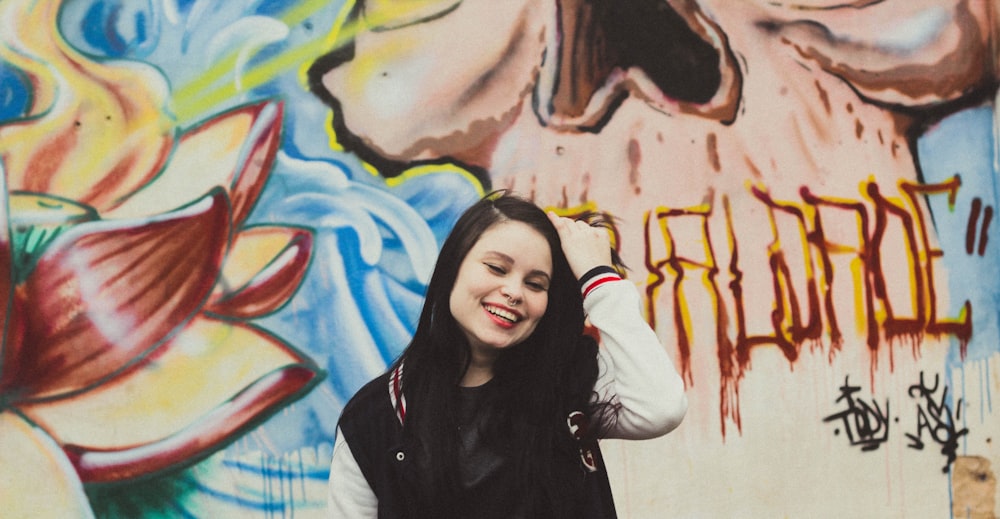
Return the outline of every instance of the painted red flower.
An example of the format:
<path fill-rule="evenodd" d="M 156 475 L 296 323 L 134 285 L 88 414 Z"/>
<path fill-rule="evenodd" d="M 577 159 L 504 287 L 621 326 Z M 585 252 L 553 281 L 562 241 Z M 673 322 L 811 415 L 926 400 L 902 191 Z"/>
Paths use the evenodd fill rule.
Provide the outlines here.
<path fill-rule="evenodd" d="M 0 210 L 0 310 L 4 333 L 0 362 L 0 501 L 12 516 L 70 517 L 91 514 L 81 483 L 125 481 L 171 470 L 201 460 L 314 386 L 323 375 L 312 361 L 250 320 L 274 312 L 288 301 L 305 275 L 313 242 L 309 231 L 285 226 L 245 226 L 245 221 L 267 179 L 279 145 L 282 105 L 264 102 L 237 108 L 180 135 L 163 170 L 148 182 L 125 182 L 107 177 L 133 174 L 126 168 L 93 178 L 80 175 L 92 187 L 73 185 L 74 192 L 95 192 L 94 185 L 143 185 L 138 189 L 101 198 L 105 204 L 73 198 L 53 184 L 45 192 L 32 188 L 30 176 L 6 179 Z"/>

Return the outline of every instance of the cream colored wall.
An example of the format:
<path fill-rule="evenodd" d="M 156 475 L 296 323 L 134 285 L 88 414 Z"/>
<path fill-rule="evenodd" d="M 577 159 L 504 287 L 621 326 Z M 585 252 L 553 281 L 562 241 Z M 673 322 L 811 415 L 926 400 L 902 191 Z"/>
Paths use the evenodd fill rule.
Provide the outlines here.
<path fill-rule="evenodd" d="M 6 187 L 0 253 L 6 336 L 0 368 L 0 501 L 21 516 L 321 517 L 337 413 L 352 393 L 396 356 L 411 333 L 438 245 L 461 210 L 490 188 L 512 189 L 565 213 L 595 208 L 617 217 L 616 242 L 644 299 L 646 315 L 686 378 L 690 410 L 679 430 L 655 441 L 603 443 L 620 517 L 992 517 L 999 515 L 996 395 L 1000 394 L 1000 239 L 996 120 L 996 3 L 977 0 L 788 3 L 709 0 L 620 1 L 611 12 L 588 0 L 477 0 L 365 1 L 363 17 L 356 2 L 102 2 L 86 0 L 0 0 L 0 159 Z M 669 31 L 687 32 L 717 56 L 717 83 L 694 101 L 672 94 L 698 78 L 664 74 Z M 350 45 L 354 53 L 316 77 L 340 108 L 334 113 L 308 90 L 306 70 L 318 57 Z M 626 30 L 608 35 L 610 18 L 624 20 Z"/>

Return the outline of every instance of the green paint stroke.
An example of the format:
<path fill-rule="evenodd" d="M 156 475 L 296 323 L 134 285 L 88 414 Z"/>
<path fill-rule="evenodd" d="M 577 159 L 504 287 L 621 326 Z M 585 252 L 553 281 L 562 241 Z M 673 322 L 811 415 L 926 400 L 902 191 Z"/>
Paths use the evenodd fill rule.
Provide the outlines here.
<path fill-rule="evenodd" d="M 242 79 L 242 87 L 238 88 L 234 82 L 229 80 L 239 57 L 239 51 L 232 51 L 197 79 L 177 89 L 173 94 L 173 105 L 178 118 L 183 123 L 192 122 L 203 114 L 212 112 L 214 108 L 235 96 L 242 90 L 251 89 L 266 83 L 288 70 L 299 66 L 303 63 L 311 61 L 326 51 L 327 41 L 325 37 L 320 37 L 279 54 L 251 70 Z M 329 2 L 324 0 L 304 0 L 290 6 L 280 20 L 290 28 L 302 23 L 318 11 L 328 7 Z"/>

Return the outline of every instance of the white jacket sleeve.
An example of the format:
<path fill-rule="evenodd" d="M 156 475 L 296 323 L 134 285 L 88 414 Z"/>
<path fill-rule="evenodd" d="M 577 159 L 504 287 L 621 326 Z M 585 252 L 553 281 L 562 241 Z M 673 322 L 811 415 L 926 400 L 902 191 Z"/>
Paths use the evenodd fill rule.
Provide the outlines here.
<path fill-rule="evenodd" d="M 364 519 L 377 517 L 378 500 L 368 484 L 342 433 L 338 427 L 333 453 L 333 457 L 330 471 L 327 513 L 328 519 Z"/>
<path fill-rule="evenodd" d="M 616 416 L 606 424 L 605 437 L 625 439 L 647 439 L 661 436 L 675 429 L 681 422 L 687 410 L 687 403 L 683 381 L 669 356 L 656 335 L 642 316 L 641 303 L 637 289 L 632 283 L 622 280 L 602 284 L 587 295 L 584 301 L 584 308 L 592 326 L 599 331 L 601 342 L 599 353 L 599 378 L 595 386 L 596 396 L 600 401 L 608 401 L 620 406 Z"/>

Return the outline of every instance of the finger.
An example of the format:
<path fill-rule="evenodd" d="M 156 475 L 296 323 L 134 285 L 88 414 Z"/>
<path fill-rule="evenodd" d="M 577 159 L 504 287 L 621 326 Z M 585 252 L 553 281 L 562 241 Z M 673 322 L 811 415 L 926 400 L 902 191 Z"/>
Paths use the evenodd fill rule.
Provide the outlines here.
<path fill-rule="evenodd" d="M 547 215 L 555 228 L 560 231 L 566 227 L 567 222 L 569 219 L 562 217 L 558 215 L 552 211 L 548 211 Z"/>

